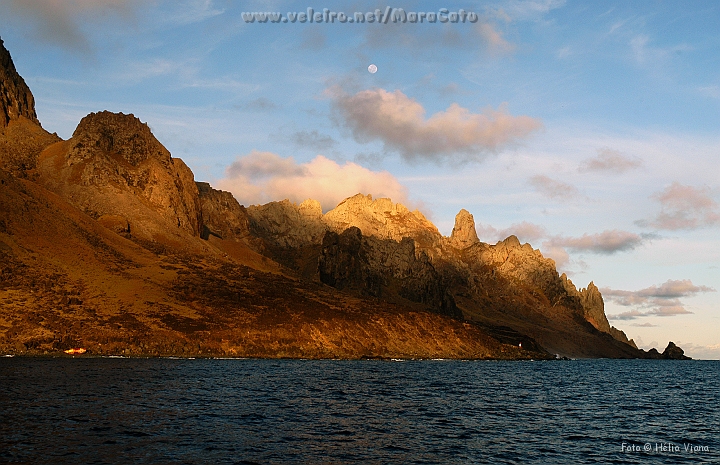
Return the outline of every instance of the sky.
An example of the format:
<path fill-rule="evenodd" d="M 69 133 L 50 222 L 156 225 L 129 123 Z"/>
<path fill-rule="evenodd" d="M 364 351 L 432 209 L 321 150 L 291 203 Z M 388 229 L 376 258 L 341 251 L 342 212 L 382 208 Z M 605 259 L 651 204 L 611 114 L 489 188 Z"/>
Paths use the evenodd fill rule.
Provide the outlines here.
<path fill-rule="evenodd" d="M 720 3 L 713 1 L 565 1 L 559 0 L 442 2 L 314 2 L 190 0 L 172 1 L 106 0 L 10 0 L 0 3 L 0 35 L 35 97 L 38 117 L 46 129 L 68 139 L 83 115 L 104 110 L 131 113 L 148 123 L 159 140 L 194 171 L 196 179 L 232 192 L 244 206 L 288 198 L 297 204 L 308 197 L 319 200 L 325 212 L 356 192 L 389 198 L 421 211 L 449 236 L 457 213 L 462 207 L 474 215 L 480 240 L 493 243 L 513 233 L 555 261 L 580 289 L 592 281 L 602 290 L 610 323 L 626 332 L 642 348 L 663 348 L 672 340 L 694 358 L 720 359 L 720 55 Z M 246 13 L 279 12 L 286 21 L 250 21 Z M 404 10 L 406 23 L 383 16 L 387 8 Z"/>

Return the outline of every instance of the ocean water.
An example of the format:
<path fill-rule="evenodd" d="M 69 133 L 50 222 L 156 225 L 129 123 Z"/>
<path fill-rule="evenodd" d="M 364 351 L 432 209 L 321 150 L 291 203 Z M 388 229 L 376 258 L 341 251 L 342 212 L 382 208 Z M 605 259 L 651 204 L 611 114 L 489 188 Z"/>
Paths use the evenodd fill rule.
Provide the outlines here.
<path fill-rule="evenodd" d="M 371 464 L 544 464 L 628 463 L 633 464 L 720 463 L 720 361 L 621 361 L 609 360 L 534 362 L 226 360 L 68 358 L 4 358 L 0 360 L 0 463 L 63 464 L 94 463 L 273 464 L 297 463 L 322 464 L 366 463 Z"/>

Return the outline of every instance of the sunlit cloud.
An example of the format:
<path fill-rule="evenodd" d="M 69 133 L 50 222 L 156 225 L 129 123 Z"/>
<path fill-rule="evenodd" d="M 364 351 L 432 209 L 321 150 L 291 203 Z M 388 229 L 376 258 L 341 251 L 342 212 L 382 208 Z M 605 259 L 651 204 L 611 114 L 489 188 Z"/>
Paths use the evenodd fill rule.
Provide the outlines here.
<path fill-rule="evenodd" d="M 490 154 L 520 141 L 542 126 L 539 120 L 526 116 L 512 116 L 504 105 L 496 110 L 489 108 L 482 113 L 473 113 L 455 103 L 446 110 L 426 118 L 423 106 L 400 91 L 390 92 L 383 89 L 366 90 L 350 96 L 336 87 L 328 91 L 333 100 L 335 110 L 343 124 L 351 130 L 355 139 L 362 143 L 378 140 L 383 142 L 387 150 L 398 151 L 406 161 L 428 160 L 439 162 L 449 161 L 454 162 L 480 161 Z"/>
<path fill-rule="evenodd" d="M 689 280 L 669 280 L 659 286 L 655 285 L 636 291 L 617 290 L 608 288 L 599 289 L 605 300 L 623 306 L 636 307 L 628 311 L 608 316 L 609 319 L 622 320 L 630 320 L 645 316 L 672 316 L 686 314 L 691 314 L 680 299 L 694 296 L 701 293 L 716 292 L 714 288 L 702 285 L 695 285 Z"/>
<path fill-rule="evenodd" d="M 693 187 L 675 182 L 671 185 L 651 197 L 660 202 L 661 208 L 660 212 L 652 220 L 640 220 L 636 222 L 639 226 L 668 230 L 689 230 L 713 226 L 720 224 L 720 209 L 717 203 L 711 195 L 709 187 Z"/>
<path fill-rule="evenodd" d="M 485 42 L 491 52 L 502 53 L 512 52 L 515 48 L 515 45 L 507 41 L 502 34 L 493 24 L 486 22 L 482 22 L 477 25 L 478 34 Z"/>
<path fill-rule="evenodd" d="M 567 251 L 578 252 L 585 252 L 608 255 L 616 253 L 630 251 L 642 245 L 647 241 L 653 239 L 654 235 L 644 234 L 640 235 L 626 231 L 618 230 L 607 230 L 600 233 L 590 234 L 584 234 L 579 237 L 568 237 L 560 235 L 551 235 L 545 227 L 529 222 L 522 222 L 503 229 L 499 229 L 492 226 L 480 223 L 476 224 L 476 230 L 479 238 L 489 243 L 494 243 L 504 239 L 511 235 L 515 235 L 522 242 L 535 243 L 543 239 L 541 247 L 543 255 L 553 259 L 558 267 L 562 267 L 570 263 L 570 255 Z"/>
<path fill-rule="evenodd" d="M 217 182 L 218 189 L 230 191 L 240 203 L 246 205 L 259 204 L 286 199 L 299 203 L 307 199 L 314 199 L 319 201 L 324 211 L 330 210 L 346 198 L 359 193 L 370 194 L 374 197 L 389 197 L 395 202 L 407 202 L 407 191 L 392 174 L 386 171 L 372 171 L 350 161 L 342 165 L 321 155 L 306 163 L 298 163 L 291 157 L 284 158 L 271 152 L 253 151 L 247 155 L 239 158 L 227 167 L 225 177 Z"/>
<path fill-rule="evenodd" d="M 569 237 L 557 236 L 553 237 L 549 240 L 549 244 L 556 247 L 562 247 L 579 252 L 589 252 L 601 254 L 612 254 L 618 252 L 634 250 L 652 236 L 644 236 L 626 231 L 616 230 L 607 230 L 600 233 L 592 234 L 584 234 L 579 237 Z"/>
<path fill-rule="evenodd" d="M 522 242 L 533 242 L 547 236 L 548 232 L 543 226 L 528 222 L 523 222 L 515 224 L 503 229 L 497 229 L 490 225 L 476 224 L 476 231 L 480 239 L 491 243 L 503 240 L 511 235 L 515 235 Z"/>

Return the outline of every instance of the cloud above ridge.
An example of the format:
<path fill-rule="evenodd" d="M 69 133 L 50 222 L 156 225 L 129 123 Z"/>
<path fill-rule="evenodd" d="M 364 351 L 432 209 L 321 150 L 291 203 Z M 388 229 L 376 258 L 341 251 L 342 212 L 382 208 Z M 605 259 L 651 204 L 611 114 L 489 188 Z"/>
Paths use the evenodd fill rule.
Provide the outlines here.
<path fill-rule="evenodd" d="M 640 220 L 635 223 L 641 226 L 667 230 L 690 230 L 720 225 L 720 206 L 713 198 L 708 187 L 698 188 L 674 182 L 669 186 L 651 197 L 660 202 L 661 208 L 660 212 L 652 220 Z"/>
<path fill-rule="evenodd" d="M 590 234 L 584 234 L 579 237 L 570 237 L 558 235 L 551 235 L 546 228 L 540 225 L 528 222 L 520 222 L 503 229 L 480 223 L 476 223 L 476 231 L 480 239 L 491 243 L 502 240 L 513 234 L 522 242 L 536 243 L 542 241 L 541 248 L 543 255 L 554 260 L 558 267 L 563 267 L 570 262 L 569 250 L 573 252 L 585 252 L 608 255 L 616 253 L 631 251 L 657 236 L 650 234 L 637 234 L 620 230 L 606 230 L 600 233 Z"/>
<path fill-rule="evenodd" d="M 549 240 L 549 244 L 556 247 L 562 247 L 581 252 L 585 251 L 600 254 L 613 254 L 617 252 L 632 250 L 639 246 L 646 240 L 655 236 L 644 235 L 640 235 L 626 231 L 616 230 L 606 230 L 602 232 L 594 234 L 584 234 L 579 237 L 572 237 L 554 236 Z"/>
<path fill-rule="evenodd" d="M 515 235 L 522 242 L 531 242 L 536 241 L 548 235 L 547 230 L 543 226 L 524 221 L 523 222 L 514 224 L 505 229 L 497 229 L 490 225 L 486 225 L 479 223 L 476 224 L 476 231 L 480 239 L 491 243 L 503 240 L 511 235 Z"/>
<path fill-rule="evenodd" d="M 286 199 L 298 203 L 311 198 L 319 201 L 324 211 L 332 209 L 343 200 L 358 193 L 370 194 L 374 197 L 389 197 L 395 202 L 407 203 L 407 190 L 393 175 L 386 171 L 373 171 L 351 162 L 342 165 L 321 155 L 306 163 L 298 163 L 291 157 L 285 158 L 270 152 L 253 151 L 247 155 L 240 157 L 227 167 L 225 177 L 217 182 L 218 188 L 231 192 L 240 203 L 246 205 L 259 204 Z"/>
<path fill-rule="evenodd" d="M 635 308 L 619 314 L 608 315 L 608 319 L 621 320 L 630 320 L 645 316 L 671 316 L 694 313 L 687 310 L 684 303 L 680 299 L 694 296 L 700 293 L 717 292 L 713 287 L 695 285 L 689 280 L 669 280 L 659 286 L 655 285 L 636 291 L 617 290 L 608 288 L 601 288 L 600 290 L 605 300 L 618 305 Z"/>
<path fill-rule="evenodd" d="M 343 125 L 350 129 L 356 141 L 361 142 L 381 141 L 387 150 L 399 152 L 406 161 L 464 162 L 471 161 L 481 161 L 490 154 L 517 143 L 527 137 L 542 126 L 540 120 L 527 116 L 512 116 L 503 104 L 497 110 L 488 108 L 481 113 L 473 113 L 455 103 L 446 109 L 426 118 L 426 109 L 418 102 L 398 90 L 391 92 L 379 88 L 360 92 L 350 95 L 336 87 L 327 91 L 333 100 L 334 109 Z"/>

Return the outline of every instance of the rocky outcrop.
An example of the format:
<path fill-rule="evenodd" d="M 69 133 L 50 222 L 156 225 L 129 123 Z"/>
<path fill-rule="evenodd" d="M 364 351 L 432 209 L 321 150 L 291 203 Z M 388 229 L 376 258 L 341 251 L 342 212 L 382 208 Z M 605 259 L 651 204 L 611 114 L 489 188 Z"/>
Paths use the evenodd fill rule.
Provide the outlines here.
<path fill-rule="evenodd" d="M 673 342 L 669 342 L 667 346 L 662 355 L 663 359 L 680 360 L 689 360 L 690 358 L 684 355 L 684 350 L 677 346 Z"/>
<path fill-rule="evenodd" d="M 249 219 L 245 207 L 240 205 L 230 192 L 213 189 L 208 182 L 196 182 L 198 188 L 202 221 L 201 238 L 206 239 L 213 235 L 222 239 L 239 240 L 246 239 L 249 235 Z"/>
<path fill-rule="evenodd" d="M 450 242 L 453 247 L 460 249 L 464 249 L 480 242 L 477 235 L 473 215 L 464 209 L 461 209 L 459 213 L 456 215 L 455 222 L 450 238 Z"/>
<path fill-rule="evenodd" d="M 583 318 L 595 327 L 599 331 L 610 334 L 616 340 L 627 344 L 636 349 L 638 349 L 634 341 L 628 338 L 624 332 L 610 325 L 604 311 L 604 301 L 599 290 L 591 281 L 585 289 L 577 290 L 571 280 L 570 281 L 564 273 L 561 277 L 563 284 L 569 295 L 577 297 L 582 305 L 582 312 Z"/>
<path fill-rule="evenodd" d="M 36 115 L 33 95 L 23 79 L 17 72 L 10 55 L 0 38 L 0 168 L 10 172 L 17 176 L 25 177 L 28 171 L 36 167 L 39 154 L 47 146 L 60 140 L 57 135 L 48 133 L 41 127 Z"/>
<path fill-rule="evenodd" d="M 0 39 L 0 129 L 7 127 L 12 120 L 17 120 L 22 117 L 27 119 L 39 126 L 40 124 L 36 115 L 34 97 L 24 80 L 17 72 L 9 52 L 4 46 L 2 39 Z"/>
<path fill-rule="evenodd" d="M 154 160 L 166 166 L 170 166 L 173 162 L 170 154 L 164 146 L 155 138 L 147 124 L 142 122 L 132 114 L 114 113 L 106 111 L 91 113 L 82 119 L 76 128 L 70 141 L 70 148 L 66 157 L 67 163 L 71 165 L 95 158 L 100 153 L 119 155 L 131 166 L 136 167 L 148 160 Z M 135 182 L 144 182 L 139 179 Z"/>
<path fill-rule="evenodd" d="M 354 290 L 366 295 L 378 297 L 382 294 L 382 286 L 383 282 L 382 275 L 370 266 L 367 255 L 367 250 L 363 250 L 363 237 L 359 228 L 351 227 L 339 234 L 332 231 L 327 231 L 323 239 L 321 253 L 318 260 L 318 271 L 321 282 L 341 290 Z"/>
<path fill-rule="evenodd" d="M 587 288 L 579 290 L 579 293 L 582 306 L 583 306 L 585 319 L 593 325 L 597 330 L 611 334 L 610 327 L 604 311 L 604 302 L 600 292 L 593 282 L 590 282 Z"/>
<path fill-rule="evenodd" d="M 77 127 L 71 139 L 50 146 L 42 153 L 38 168 L 41 183 L 51 190 L 61 195 L 94 219 L 107 215 L 119 215 L 127 219 L 131 236 L 143 240 L 176 244 L 186 236 L 199 236 L 201 229 L 201 219 L 199 195 L 193 174 L 182 160 L 174 158 L 154 136 L 147 125 L 132 115 L 104 111 L 86 116 Z"/>
<path fill-rule="evenodd" d="M 307 200 L 298 205 L 286 200 L 273 202 L 263 205 L 252 205 L 247 208 L 250 228 L 253 234 L 267 242 L 269 246 L 281 248 L 296 248 L 311 245 L 320 245 L 328 228 L 322 220 L 322 213 L 319 202 L 312 200 Z"/>
<path fill-rule="evenodd" d="M 462 318 L 462 313 L 458 308 L 443 282 L 442 276 L 435 269 L 425 253 L 416 254 L 414 239 L 404 237 L 400 242 L 389 239 L 382 239 L 364 236 L 358 227 L 352 226 L 339 234 L 332 231 L 327 232 L 323 240 L 321 253 L 318 262 L 319 277 L 322 282 L 338 289 L 354 290 L 362 294 L 389 299 L 400 297 L 409 301 L 422 304 L 430 311 L 456 318 Z"/>
<path fill-rule="evenodd" d="M 324 215 L 323 219 L 330 229 L 337 232 L 341 232 L 352 226 L 359 228 L 365 236 L 373 236 L 378 238 L 399 241 L 406 237 L 414 239 L 418 250 L 424 250 L 430 255 L 436 255 L 438 251 L 438 245 L 442 237 L 436 227 L 417 210 L 411 212 L 407 207 L 398 203 L 393 203 L 390 199 L 384 198 L 373 200 L 371 195 L 358 194 L 346 199 L 335 208 Z"/>
<path fill-rule="evenodd" d="M 517 282 L 521 282 L 542 292 L 547 299 L 554 305 L 560 304 L 574 308 L 579 306 L 571 297 L 557 272 L 554 261 L 543 256 L 541 252 L 527 243 L 521 244 L 516 236 L 512 235 L 504 240 L 492 245 L 475 249 L 476 260 L 494 269 L 505 278 Z"/>
<path fill-rule="evenodd" d="M 337 288 L 392 301 L 393 296 L 424 303 L 436 312 L 483 321 L 488 328 L 512 326 L 513 331 L 534 331 L 535 325 L 550 321 L 544 332 L 533 333 L 531 337 L 550 347 L 557 343 L 557 351 L 572 356 L 631 356 L 635 346 L 622 332 L 610 327 L 605 316 L 602 297 L 594 283 L 579 291 L 566 276 L 558 274 L 553 260 L 544 257 L 541 252 L 511 236 L 493 245 L 481 243 L 477 237 L 473 216 L 465 210 L 459 211 L 451 237 L 442 237 L 434 226 L 421 215 L 389 200 L 358 194 L 343 201 L 334 209 L 322 216 L 318 205 L 313 214 L 303 213 L 307 209 L 286 201 L 250 207 L 251 231 L 271 245 L 264 253 L 309 277 L 315 272 L 320 281 Z M 558 336 L 561 332 L 588 331 L 576 326 L 580 321 L 588 323 L 598 331 L 609 334 L 626 345 L 626 349 L 610 348 L 606 351 L 594 352 L 591 348 L 576 352 L 565 344 L 566 336 Z M 462 310 L 456 303 L 456 294 L 463 301 Z M 508 325 L 508 321 L 516 318 L 523 323 Z M 318 247 L 319 232 L 323 234 L 322 246 Z"/>
<path fill-rule="evenodd" d="M 680 348 L 676 346 L 673 342 L 669 342 L 666 348 L 663 353 L 659 353 L 654 347 L 645 353 L 645 358 L 665 360 L 691 360 L 691 358 L 684 355 L 684 351 Z"/>
<path fill-rule="evenodd" d="M 614 338 L 619 341 L 627 344 L 636 349 L 638 348 L 636 344 L 633 339 L 628 339 L 625 333 L 618 329 L 613 326 L 611 326 L 609 330 L 609 334 Z"/>

